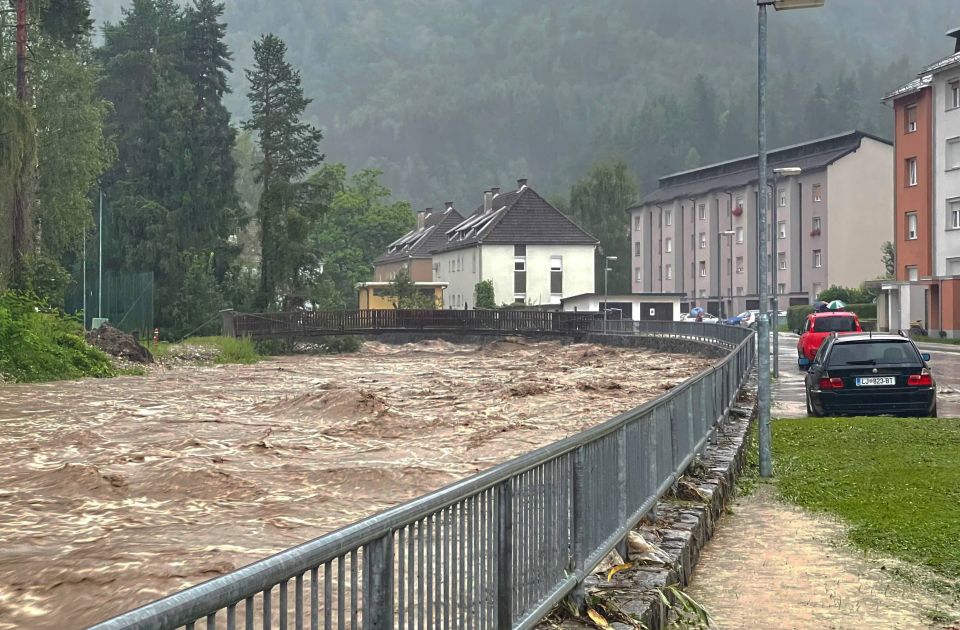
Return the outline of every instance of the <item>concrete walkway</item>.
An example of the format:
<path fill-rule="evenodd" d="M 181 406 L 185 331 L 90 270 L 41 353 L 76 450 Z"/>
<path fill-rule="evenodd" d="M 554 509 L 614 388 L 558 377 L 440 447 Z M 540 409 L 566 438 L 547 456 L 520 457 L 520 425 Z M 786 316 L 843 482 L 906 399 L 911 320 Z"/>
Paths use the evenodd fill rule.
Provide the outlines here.
<path fill-rule="evenodd" d="M 943 618 L 960 619 L 958 605 L 947 597 L 930 592 L 920 585 L 894 576 L 891 572 L 898 563 L 869 558 L 844 543 L 844 525 L 830 518 L 813 514 L 775 500 L 775 486 L 761 484 L 752 495 L 735 501 L 730 512 L 721 519 L 716 534 L 704 549 L 687 592 L 705 606 L 722 630 L 801 629 L 878 629 L 951 628 Z"/>

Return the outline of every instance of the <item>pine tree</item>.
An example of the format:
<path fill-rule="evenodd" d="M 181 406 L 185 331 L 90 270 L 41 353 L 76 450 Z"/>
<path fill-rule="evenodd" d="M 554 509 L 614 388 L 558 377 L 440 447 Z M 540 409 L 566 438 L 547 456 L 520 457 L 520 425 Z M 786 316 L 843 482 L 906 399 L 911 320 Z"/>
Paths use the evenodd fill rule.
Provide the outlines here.
<path fill-rule="evenodd" d="M 310 100 L 303 95 L 300 73 L 285 60 L 286 44 L 275 35 L 267 34 L 254 44 L 254 67 L 245 71 L 250 87 L 248 94 L 253 116 L 242 126 L 258 134 L 262 159 L 259 165 L 258 178 L 263 187 L 257 215 L 261 234 L 261 284 L 258 302 L 262 308 L 274 304 L 283 283 L 293 283 L 302 271 L 313 213 L 302 197 L 303 188 L 298 181 L 323 160 L 318 146 L 322 136 L 320 130 L 299 120 Z"/>

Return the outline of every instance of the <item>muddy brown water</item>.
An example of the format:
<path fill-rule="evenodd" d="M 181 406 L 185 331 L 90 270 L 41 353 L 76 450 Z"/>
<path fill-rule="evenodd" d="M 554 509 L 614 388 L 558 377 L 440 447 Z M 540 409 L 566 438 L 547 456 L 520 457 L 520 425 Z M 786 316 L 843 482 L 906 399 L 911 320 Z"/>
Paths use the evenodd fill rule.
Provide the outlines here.
<path fill-rule="evenodd" d="M 496 342 L 479 348 L 435 341 L 401 346 L 369 343 L 356 355 L 284 357 L 250 366 L 196 366 L 156 371 L 149 376 L 0 387 L 0 447 L 6 455 L 0 465 L 0 628 L 79 628 L 244 565 L 598 423 L 664 392 L 708 365 L 710 360 L 638 350 L 552 343 Z"/>

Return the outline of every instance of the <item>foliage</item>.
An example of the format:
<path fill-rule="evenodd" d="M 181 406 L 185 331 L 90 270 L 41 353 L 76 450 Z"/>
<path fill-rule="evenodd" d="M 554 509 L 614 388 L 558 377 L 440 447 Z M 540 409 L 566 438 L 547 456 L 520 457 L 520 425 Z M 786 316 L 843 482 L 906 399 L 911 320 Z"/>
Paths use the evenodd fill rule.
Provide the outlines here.
<path fill-rule="evenodd" d="M 386 288 L 385 295 L 394 299 L 394 308 L 401 309 L 428 310 L 436 309 L 438 305 L 432 294 L 432 288 L 430 295 L 424 294 L 416 285 L 411 278 L 408 270 L 405 268 L 400 270 Z"/>
<path fill-rule="evenodd" d="M 960 485 L 960 429 L 955 420 L 874 418 L 781 420 L 773 428 L 776 473 L 780 494 L 786 499 L 807 508 L 836 514 L 851 524 L 850 538 L 858 546 L 926 565 L 948 576 L 960 576 L 960 548 L 955 543 L 960 533 L 960 520 L 956 519 L 957 489 Z M 908 518 L 893 506 L 915 506 Z"/>
<path fill-rule="evenodd" d="M 320 308 L 341 308 L 356 305 L 355 284 L 372 279 L 372 261 L 384 251 L 387 245 L 411 229 L 416 221 L 408 203 L 391 201 L 391 191 L 381 184 L 379 171 L 363 170 L 349 176 L 344 164 L 329 164 L 309 178 L 309 203 L 323 209 L 321 216 L 313 227 L 308 248 L 323 260 L 324 270 L 319 282 L 315 283 L 309 295 L 312 302 Z"/>
<path fill-rule="evenodd" d="M 474 296 L 475 308 L 480 309 L 491 309 L 496 308 L 496 304 L 493 284 L 491 280 L 485 280 L 477 283 L 476 282 Z"/>
<path fill-rule="evenodd" d="M 197 346 L 215 349 L 216 353 L 213 358 L 213 362 L 219 364 L 252 364 L 262 359 L 256 344 L 249 338 L 238 338 L 219 336 L 202 336 L 188 338 L 175 343 L 162 343 L 153 351 L 155 358 L 164 359 L 180 355 L 184 347 Z"/>
<path fill-rule="evenodd" d="M 814 312 L 813 306 L 808 305 L 795 305 L 787 308 L 787 323 L 790 330 L 802 329 L 808 315 Z"/>
<path fill-rule="evenodd" d="M 323 345 L 325 351 L 332 354 L 351 353 L 359 351 L 363 342 L 361 338 L 354 336 L 333 336 L 325 339 Z"/>
<path fill-rule="evenodd" d="M 861 321 L 866 320 L 875 320 L 877 317 L 877 305 L 874 303 L 869 303 L 865 304 L 847 304 L 844 310 L 855 313 Z"/>
<path fill-rule="evenodd" d="M 842 301 L 847 304 L 864 304 L 872 302 L 876 295 L 873 291 L 863 288 L 849 288 L 833 285 L 819 293 L 819 299 L 826 302 L 837 300 Z"/>
<path fill-rule="evenodd" d="M 630 237 L 625 225 L 629 220 L 625 212 L 637 199 L 637 187 L 625 162 L 619 160 L 595 165 L 585 177 L 571 187 L 569 197 L 569 207 L 565 209 L 565 214 L 600 241 L 602 255 L 617 256 L 618 261 L 610 263 L 611 269 L 608 279 L 610 293 L 631 293 L 630 257 Z M 604 259 L 600 257 L 596 266 L 595 287 L 603 287 L 604 275 Z"/>
<path fill-rule="evenodd" d="M 24 260 L 24 270 L 23 285 L 25 290 L 39 297 L 45 301 L 57 307 L 63 307 L 66 290 L 70 280 L 70 276 L 57 261 L 48 255 L 42 253 L 28 254 Z"/>
<path fill-rule="evenodd" d="M 309 248 L 309 236 L 318 217 L 320 207 L 307 201 L 309 186 L 301 186 L 298 180 L 323 160 L 318 148 L 322 136 L 320 129 L 299 120 L 310 100 L 304 96 L 299 72 L 286 61 L 286 44 L 275 35 L 267 34 L 254 43 L 254 67 L 246 71 L 252 115 L 243 125 L 244 129 L 256 132 L 262 157 L 257 170 L 257 180 L 262 186 L 257 217 L 260 229 L 261 245 L 261 259 L 259 305 L 264 308 L 276 304 L 279 297 L 284 308 L 290 308 L 303 299 L 303 289 L 311 284 L 312 270 L 318 268 L 316 253 Z"/>
<path fill-rule="evenodd" d="M 895 277 L 896 267 L 896 254 L 894 244 L 890 241 L 885 241 L 881 247 L 881 261 L 885 267 L 886 278 L 891 279 Z"/>
<path fill-rule="evenodd" d="M 213 254 L 192 251 L 180 254 L 181 264 L 185 271 L 180 290 L 171 309 L 171 314 L 178 327 L 171 333 L 176 337 L 195 334 L 212 334 L 221 328 L 218 313 L 224 301 L 214 274 L 213 263 Z"/>
<path fill-rule="evenodd" d="M 78 321 L 30 294 L 7 291 L 0 294 L 0 374 L 17 382 L 30 382 L 76 378 L 87 376 L 102 377 L 113 376 L 115 372 L 107 355 L 87 344 L 84 339 L 82 327 Z"/>

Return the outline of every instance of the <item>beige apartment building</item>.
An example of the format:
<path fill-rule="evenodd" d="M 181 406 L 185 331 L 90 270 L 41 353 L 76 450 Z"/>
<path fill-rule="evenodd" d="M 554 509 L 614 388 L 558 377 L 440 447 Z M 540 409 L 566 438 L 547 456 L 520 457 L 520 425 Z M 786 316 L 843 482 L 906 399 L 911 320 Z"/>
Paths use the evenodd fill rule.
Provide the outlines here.
<path fill-rule="evenodd" d="M 858 130 L 769 151 L 768 163 L 771 173 L 768 195 L 769 243 L 775 242 L 777 254 L 768 258 L 775 277 L 769 288 L 778 292 L 779 308 L 813 302 L 822 290 L 832 285 L 854 287 L 885 274 L 881 258 L 882 243 L 893 240 L 893 148 L 890 142 Z M 729 316 L 745 310 L 758 308 L 758 198 L 757 155 L 753 155 L 661 177 L 657 188 L 634 207 L 629 208 L 634 292 L 682 293 L 681 311 L 698 305 L 719 316 Z M 801 168 L 801 174 L 773 179 L 773 168 Z"/>

